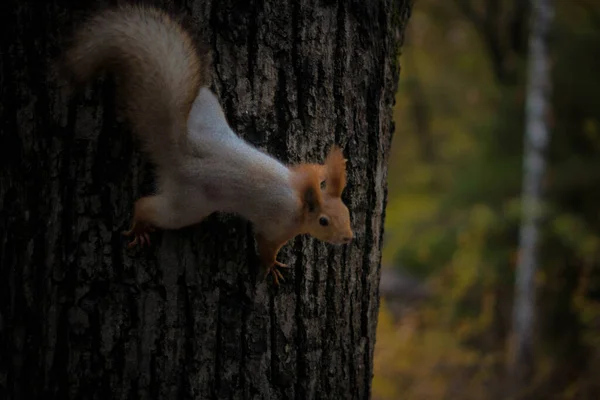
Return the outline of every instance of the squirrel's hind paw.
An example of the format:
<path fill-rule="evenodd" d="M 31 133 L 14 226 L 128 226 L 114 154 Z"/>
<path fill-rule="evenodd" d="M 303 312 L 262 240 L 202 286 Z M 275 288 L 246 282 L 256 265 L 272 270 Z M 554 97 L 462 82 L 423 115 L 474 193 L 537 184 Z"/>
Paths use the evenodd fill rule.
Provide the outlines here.
<path fill-rule="evenodd" d="M 134 223 L 131 229 L 127 231 L 123 231 L 122 234 L 127 237 L 133 237 L 133 239 L 127 246 L 128 250 L 129 249 L 133 248 L 140 244 L 140 247 L 144 247 L 146 245 L 150 245 L 150 237 L 149 233 L 154 232 L 155 228 L 149 225 L 144 223 L 134 222 Z"/>

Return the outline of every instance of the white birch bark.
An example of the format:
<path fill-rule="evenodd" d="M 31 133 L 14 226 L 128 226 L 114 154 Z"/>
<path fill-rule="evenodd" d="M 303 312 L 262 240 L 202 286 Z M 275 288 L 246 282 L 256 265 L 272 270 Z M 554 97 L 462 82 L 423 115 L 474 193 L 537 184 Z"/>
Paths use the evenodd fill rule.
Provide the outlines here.
<path fill-rule="evenodd" d="M 519 255 L 516 273 L 516 282 L 513 315 L 513 338 L 511 359 L 509 364 L 511 374 L 520 381 L 532 371 L 533 359 L 534 325 L 536 314 L 535 304 L 536 294 L 535 276 L 539 263 L 539 241 L 543 198 L 542 187 L 546 166 L 545 155 L 549 139 L 549 119 L 551 103 L 550 94 L 551 90 L 550 61 L 548 41 L 549 32 L 554 15 L 554 0 L 531 0 L 532 9 L 527 78 L 526 121 L 522 192 L 522 218 L 519 242 Z"/>

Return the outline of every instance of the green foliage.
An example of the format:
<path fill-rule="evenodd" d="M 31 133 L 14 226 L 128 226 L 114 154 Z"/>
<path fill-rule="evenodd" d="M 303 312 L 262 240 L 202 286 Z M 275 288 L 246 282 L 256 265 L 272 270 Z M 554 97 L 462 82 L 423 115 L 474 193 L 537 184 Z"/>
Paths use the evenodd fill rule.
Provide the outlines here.
<path fill-rule="evenodd" d="M 510 331 L 514 277 L 518 246 L 525 98 L 525 59 L 515 49 L 508 58 L 516 79 L 501 81 L 495 73 L 480 30 L 459 11 L 456 1 L 418 0 L 414 8 L 400 62 L 402 68 L 395 112 L 396 130 L 390 163 L 384 263 L 401 268 L 428 282 L 435 291 L 432 300 L 394 325 L 383 300 L 380 316 L 375 363 L 374 397 L 384 399 L 467 399 L 502 398 L 507 342 Z M 552 135 L 546 190 L 546 216 L 543 233 L 542 263 L 538 277 L 539 305 L 538 349 L 535 375 L 530 384 L 537 398 L 591 399 L 600 397 L 600 383 L 595 383 L 600 372 L 600 100 L 600 3 L 581 0 L 557 2 L 554 42 Z M 517 2 L 503 1 L 501 8 L 506 15 Z M 471 0 L 478 11 L 487 1 Z"/>

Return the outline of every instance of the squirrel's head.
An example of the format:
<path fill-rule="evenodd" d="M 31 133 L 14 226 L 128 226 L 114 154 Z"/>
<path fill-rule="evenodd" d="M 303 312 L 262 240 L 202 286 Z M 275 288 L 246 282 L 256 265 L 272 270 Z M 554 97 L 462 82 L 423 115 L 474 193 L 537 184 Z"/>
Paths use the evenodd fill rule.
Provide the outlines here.
<path fill-rule="evenodd" d="M 320 240 L 334 244 L 345 244 L 351 241 L 353 237 L 349 212 L 341 197 L 346 184 L 346 161 L 340 148 L 335 145 L 330 151 L 323 165 L 313 164 L 305 164 L 299 167 L 304 178 L 301 190 L 302 202 L 304 209 L 304 230 L 312 236 Z"/>

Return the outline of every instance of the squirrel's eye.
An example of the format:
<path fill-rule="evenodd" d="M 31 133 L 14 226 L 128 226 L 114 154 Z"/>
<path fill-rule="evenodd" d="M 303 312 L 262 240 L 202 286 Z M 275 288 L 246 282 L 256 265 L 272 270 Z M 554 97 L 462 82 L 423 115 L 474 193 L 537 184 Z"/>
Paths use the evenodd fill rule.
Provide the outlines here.
<path fill-rule="evenodd" d="M 326 181 L 324 179 L 320 184 L 320 188 L 323 189 L 325 189 L 326 185 Z"/>
<path fill-rule="evenodd" d="M 321 226 L 328 226 L 329 221 L 328 220 L 326 217 L 320 217 L 319 222 Z"/>

